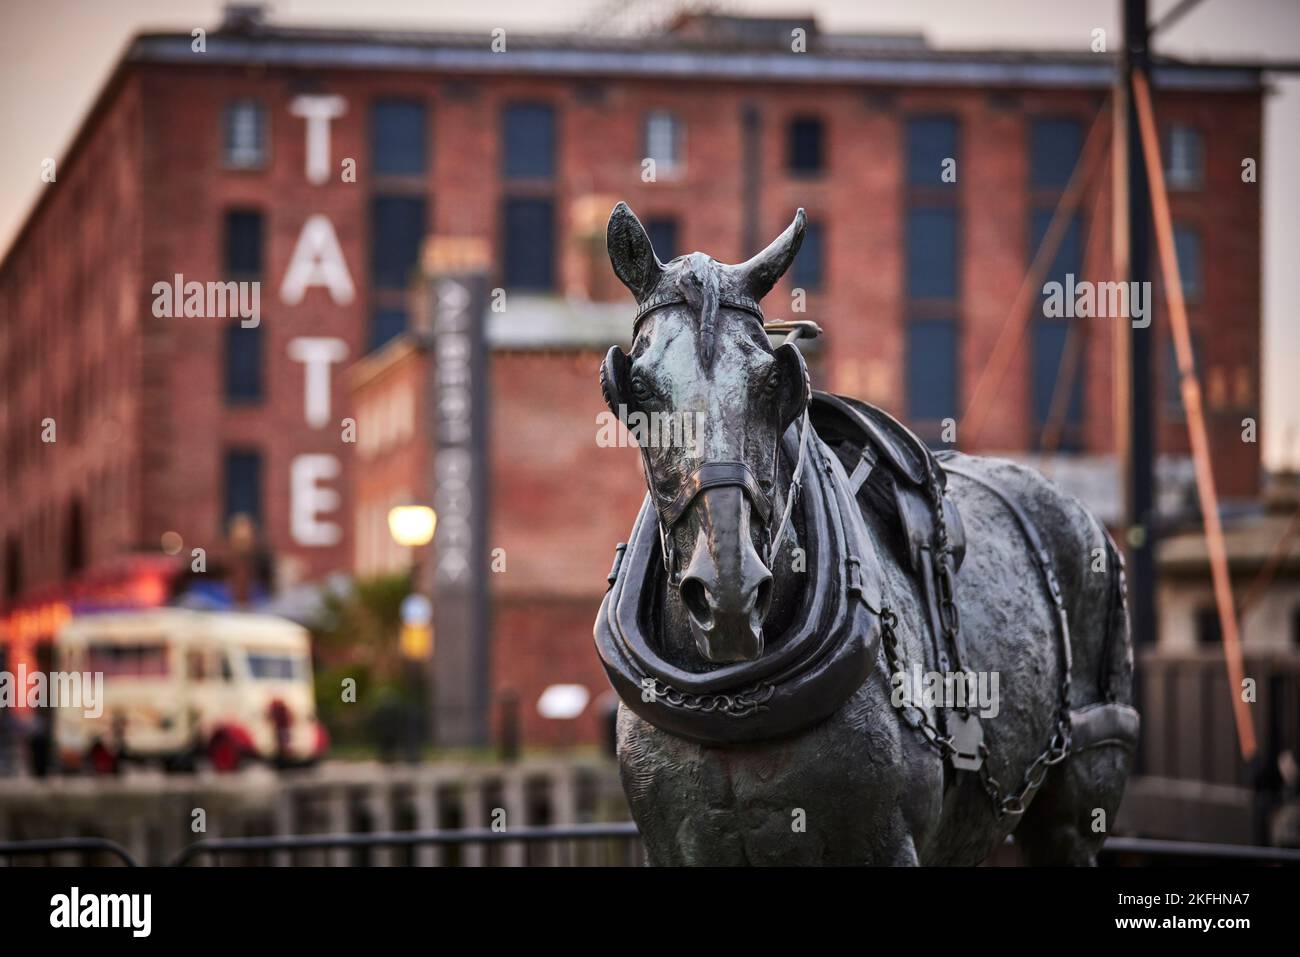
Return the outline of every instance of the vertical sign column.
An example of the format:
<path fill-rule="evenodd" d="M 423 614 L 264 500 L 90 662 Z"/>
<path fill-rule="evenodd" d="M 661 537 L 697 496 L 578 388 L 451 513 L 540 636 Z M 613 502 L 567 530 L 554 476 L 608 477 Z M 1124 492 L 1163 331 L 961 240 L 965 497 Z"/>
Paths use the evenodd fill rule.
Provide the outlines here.
<path fill-rule="evenodd" d="M 476 746 L 488 743 L 490 706 L 487 559 L 488 507 L 488 368 L 485 336 L 488 250 L 483 241 L 436 237 L 426 247 L 425 264 L 429 301 L 429 400 L 426 417 L 432 428 L 433 460 L 431 498 L 438 517 L 431 568 L 434 624 L 433 705 L 434 741 L 440 746 Z"/>

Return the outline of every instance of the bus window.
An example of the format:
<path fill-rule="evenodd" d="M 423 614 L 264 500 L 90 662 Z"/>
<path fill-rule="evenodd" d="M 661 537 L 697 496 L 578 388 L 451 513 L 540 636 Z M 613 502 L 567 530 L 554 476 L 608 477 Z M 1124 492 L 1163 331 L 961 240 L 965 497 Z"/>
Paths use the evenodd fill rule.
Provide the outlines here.
<path fill-rule="evenodd" d="M 223 653 L 221 656 L 221 677 L 223 681 L 228 682 L 233 681 L 233 672 L 228 655 Z"/>
<path fill-rule="evenodd" d="M 192 649 L 187 652 L 186 660 L 187 664 L 187 673 L 190 680 L 200 681 L 205 680 L 210 676 L 207 666 L 207 656 L 202 650 Z"/>
<path fill-rule="evenodd" d="M 290 654 L 262 652 L 248 652 L 249 668 L 253 678 L 257 680 L 296 680 L 304 673 L 300 656 Z"/>
<path fill-rule="evenodd" d="M 169 674 L 167 648 L 164 643 L 89 643 L 86 653 L 87 662 L 86 671 L 101 672 L 107 677 L 160 677 Z"/>

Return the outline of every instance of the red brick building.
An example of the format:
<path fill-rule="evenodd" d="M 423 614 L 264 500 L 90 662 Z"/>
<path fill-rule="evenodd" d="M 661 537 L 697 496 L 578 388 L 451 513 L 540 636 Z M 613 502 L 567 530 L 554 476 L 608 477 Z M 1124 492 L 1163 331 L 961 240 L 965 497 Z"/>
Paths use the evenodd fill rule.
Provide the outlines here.
<path fill-rule="evenodd" d="M 634 454 L 595 446 L 596 366 L 605 346 L 630 332 L 630 300 L 607 270 L 603 220 L 615 199 L 626 199 L 647 225 L 662 259 L 697 248 L 733 262 L 753 254 L 805 206 L 812 226 L 795 268 L 767 300 L 771 315 L 788 317 L 801 304 L 829 333 L 813 353 L 816 385 L 877 401 L 935 440 L 948 417 L 967 450 L 1050 453 L 1050 468 L 1111 520 L 1120 514 L 1112 393 L 1116 319 L 1032 320 L 977 443 L 963 442 L 961 421 L 1045 227 L 1096 120 L 1107 129 L 1114 60 L 1096 53 L 937 52 L 917 42 L 818 33 L 814 23 L 692 18 L 663 36 L 633 40 L 507 37 L 500 52 L 490 34 L 429 35 L 279 28 L 245 18 L 208 33 L 202 51 L 189 34 L 139 36 L 122 60 L 0 267 L 0 463 L 6 507 L 0 515 L 0 615 L 10 615 L 131 553 L 156 553 L 168 531 L 221 567 L 235 515 L 252 517 L 279 587 L 341 569 L 373 570 L 394 559 L 376 526 L 401 480 L 384 478 L 378 448 L 419 437 L 418 392 L 388 409 L 389 437 L 368 436 L 364 391 L 344 371 L 406 329 L 420 245 L 428 234 L 486 238 L 506 309 L 489 316 L 492 359 L 492 544 L 506 548 L 508 571 L 492 580 L 494 685 L 516 689 L 529 712 L 536 688 L 571 679 L 604 689 L 586 639 L 614 544 L 627 531 L 640 497 Z M 1262 84 L 1256 71 L 1162 62 L 1154 75 L 1221 493 L 1242 498 L 1258 489 L 1259 445 L 1241 443 L 1241 419 L 1259 416 L 1260 204 L 1257 184 L 1241 180 L 1242 158 L 1260 157 Z M 1104 282 L 1111 277 L 1109 169 L 1103 164 L 1066 235 L 1050 274 Z M 258 282 L 257 317 L 171 303 L 170 288 Z M 1161 450 L 1172 477 L 1188 456 L 1169 363 L 1161 360 Z M 1150 330 L 1167 355 L 1168 322 L 1159 311 Z M 791 50 L 792 28 L 807 30 L 807 53 Z M 1068 354 L 1079 355 L 1078 375 L 1061 375 Z"/>

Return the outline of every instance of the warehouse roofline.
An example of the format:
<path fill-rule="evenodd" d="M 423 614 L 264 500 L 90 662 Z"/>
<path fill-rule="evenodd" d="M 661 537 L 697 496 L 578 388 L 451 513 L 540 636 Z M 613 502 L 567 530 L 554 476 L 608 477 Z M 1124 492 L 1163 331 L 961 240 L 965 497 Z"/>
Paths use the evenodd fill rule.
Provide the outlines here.
<path fill-rule="evenodd" d="M 579 77 L 626 77 L 892 85 L 983 86 L 1105 89 L 1113 86 L 1117 61 L 1114 55 L 1075 51 L 937 50 L 917 44 L 866 44 L 862 49 L 832 41 L 835 35 L 824 35 L 805 53 L 748 45 L 688 41 L 670 34 L 635 39 L 564 35 L 507 37 L 507 53 L 492 52 L 490 33 L 464 34 L 309 29 L 260 26 L 252 30 L 209 33 L 204 54 L 192 52 L 190 34 L 147 34 L 138 36 L 128 50 L 127 61 L 141 63 L 212 65 L 254 64 L 273 67 L 411 71 L 497 75 L 559 75 Z M 1262 90 L 1261 69 L 1158 58 L 1154 68 L 1156 85 L 1168 89 L 1212 91 Z"/>

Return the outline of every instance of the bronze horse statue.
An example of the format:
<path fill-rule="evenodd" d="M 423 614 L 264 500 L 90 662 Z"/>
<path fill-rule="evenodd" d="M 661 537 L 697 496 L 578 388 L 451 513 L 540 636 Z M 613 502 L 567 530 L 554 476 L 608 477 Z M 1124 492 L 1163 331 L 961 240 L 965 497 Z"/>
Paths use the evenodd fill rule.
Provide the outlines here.
<path fill-rule="evenodd" d="M 1139 724 L 1131 702 L 1132 662 L 1121 559 L 1103 527 L 1081 504 L 1035 472 L 1003 460 L 932 451 L 880 408 L 812 390 L 796 337 L 819 331 L 812 322 L 766 324 L 760 302 L 794 261 L 805 230 L 804 210 L 771 246 L 741 265 L 722 264 L 699 252 L 661 263 L 633 211 L 620 202 L 610 217 L 607 238 L 612 267 L 638 301 L 631 354 L 612 347 L 600 371 L 605 400 L 625 422 L 690 417 L 689 441 L 646 441 L 639 435 L 648 494 L 626 545 L 620 545 L 595 630 L 596 647 L 620 701 L 616 738 L 622 781 L 651 864 L 978 864 L 1012 835 L 1029 863 L 1093 863 L 1121 800 Z M 769 335 L 789 333 L 774 349 Z"/>

